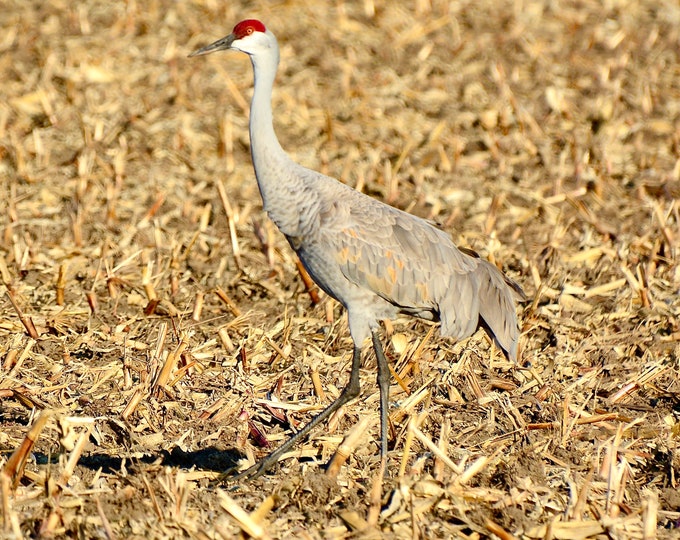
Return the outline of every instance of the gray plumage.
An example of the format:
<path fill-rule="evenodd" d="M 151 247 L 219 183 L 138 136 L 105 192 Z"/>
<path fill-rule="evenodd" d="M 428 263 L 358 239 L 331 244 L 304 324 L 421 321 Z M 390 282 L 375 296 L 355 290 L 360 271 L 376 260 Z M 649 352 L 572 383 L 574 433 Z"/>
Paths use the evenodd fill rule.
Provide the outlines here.
<path fill-rule="evenodd" d="M 378 382 L 381 393 L 381 453 L 384 461 L 387 451 L 387 407 L 389 372 L 377 333 L 380 320 L 393 318 L 401 313 L 441 323 L 441 334 L 458 340 L 469 337 L 481 326 L 512 361 L 517 359 L 519 333 L 513 296 L 522 290 L 494 266 L 470 250 L 457 248 L 448 235 L 427 221 L 390 206 L 357 191 L 334 179 L 293 162 L 281 147 L 273 129 L 271 97 L 279 56 L 276 38 L 260 21 L 246 20 L 236 25 L 232 34 L 195 52 L 191 56 L 227 49 L 240 50 L 250 56 L 254 71 L 255 87 L 251 103 L 250 124 L 251 154 L 264 209 L 286 238 L 315 282 L 347 309 L 350 332 L 355 345 L 350 380 L 340 397 L 299 432 L 261 462 L 238 476 L 259 476 L 313 427 L 359 393 L 358 375 L 360 351 L 366 339 L 371 336 L 378 361 Z"/>

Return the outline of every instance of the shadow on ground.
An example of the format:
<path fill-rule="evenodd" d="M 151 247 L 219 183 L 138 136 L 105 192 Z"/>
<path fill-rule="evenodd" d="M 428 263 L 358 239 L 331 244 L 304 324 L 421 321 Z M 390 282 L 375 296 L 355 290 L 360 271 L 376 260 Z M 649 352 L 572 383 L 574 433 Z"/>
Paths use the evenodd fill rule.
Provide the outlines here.
<path fill-rule="evenodd" d="M 237 466 L 239 461 L 245 456 L 235 450 L 224 450 L 213 447 L 188 452 L 176 447 L 171 450 L 162 450 L 157 453 L 129 456 L 111 455 L 104 453 L 85 455 L 80 458 L 78 464 L 90 470 L 101 470 L 102 473 L 109 474 L 119 473 L 123 469 L 134 469 L 142 465 L 155 465 L 212 471 L 221 473 L 226 472 Z M 36 451 L 33 455 L 38 466 L 57 462 L 58 458 L 57 454 L 51 455 Z"/>

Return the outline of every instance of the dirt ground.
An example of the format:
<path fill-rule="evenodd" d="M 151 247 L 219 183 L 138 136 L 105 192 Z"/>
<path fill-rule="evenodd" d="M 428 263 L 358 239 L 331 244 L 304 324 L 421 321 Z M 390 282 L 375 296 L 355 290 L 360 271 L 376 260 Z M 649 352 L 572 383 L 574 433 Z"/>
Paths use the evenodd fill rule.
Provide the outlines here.
<path fill-rule="evenodd" d="M 676 539 L 680 533 L 680 203 L 680 6 L 673 0 L 537 0 L 289 2 L 4 0 L 0 12 L 0 453 L 2 500 L 1 537 L 136 538 L 556 538 Z M 388 473 L 380 486 L 374 358 L 366 352 L 361 395 L 266 475 L 251 482 L 216 482 L 221 473 L 265 455 L 337 395 L 347 380 L 352 350 L 346 320 L 339 305 L 304 283 L 290 247 L 263 213 L 250 161 L 247 122 L 252 73 L 247 56 L 233 52 L 188 59 L 189 52 L 229 33 L 236 21 L 259 17 L 280 39 L 281 61 L 273 102 L 279 140 L 295 159 L 391 204 L 439 223 L 457 241 L 495 262 L 524 287 L 530 300 L 518 306 L 522 329 L 520 367 L 505 361 L 481 332 L 461 343 L 446 340 L 428 323 L 403 318 L 386 326 L 384 335 L 393 369 Z M 348 434 L 353 437 L 340 448 L 346 460 L 334 477 L 324 468 Z"/>

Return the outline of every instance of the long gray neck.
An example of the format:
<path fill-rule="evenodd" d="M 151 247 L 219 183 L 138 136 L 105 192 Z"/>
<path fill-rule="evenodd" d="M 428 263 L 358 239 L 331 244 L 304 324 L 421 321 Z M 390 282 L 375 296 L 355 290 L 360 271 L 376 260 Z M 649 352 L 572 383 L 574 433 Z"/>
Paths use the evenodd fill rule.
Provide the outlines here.
<path fill-rule="evenodd" d="M 291 212 L 290 195 L 299 191 L 299 180 L 294 174 L 297 167 L 281 147 L 274 130 L 271 101 L 273 85 L 279 60 L 279 50 L 272 35 L 272 49 L 250 56 L 254 72 L 254 91 L 251 103 L 249 128 L 252 160 L 265 209 L 273 220 L 285 234 L 293 233 L 295 212 Z"/>
<path fill-rule="evenodd" d="M 272 110 L 271 103 L 273 86 L 279 61 L 278 47 L 274 47 L 265 53 L 257 56 L 251 55 L 250 57 L 254 73 L 254 91 L 251 102 L 250 115 L 250 126 L 251 152 L 255 160 L 262 152 L 286 155 L 279 143 L 274 131 Z"/>

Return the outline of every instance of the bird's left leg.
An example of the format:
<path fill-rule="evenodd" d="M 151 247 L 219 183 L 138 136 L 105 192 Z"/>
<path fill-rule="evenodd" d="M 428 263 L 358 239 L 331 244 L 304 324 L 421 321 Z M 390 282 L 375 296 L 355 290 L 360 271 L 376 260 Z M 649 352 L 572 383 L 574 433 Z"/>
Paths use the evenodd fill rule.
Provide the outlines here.
<path fill-rule="evenodd" d="M 372 330 L 372 340 L 373 346 L 377 359 L 377 369 L 378 373 L 377 380 L 380 393 L 380 416 L 381 444 L 380 448 L 383 465 L 386 461 L 388 449 L 388 436 L 389 426 L 388 422 L 389 392 L 389 388 L 390 374 L 388 364 L 378 335 L 376 330 Z"/>
<path fill-rule="evenodd" d="M 254 465 L 242 472 L 232 476 L 228 472 L 220 477 L 220 480 L 235 481 L 248 478 L 255 479 L 263 474 L 278 462 L 279 458 L 295 446 L 301 440 L 318 424 L 323 421 L 340 408 L 360 394 L 360 383 L 361 347 L 355 345 L 353 354 L 350 378 L 347 384 L 338 397 L 301 429 L 280 446 Z"/>

